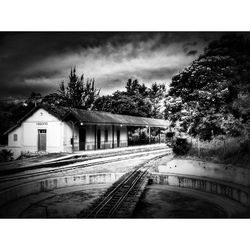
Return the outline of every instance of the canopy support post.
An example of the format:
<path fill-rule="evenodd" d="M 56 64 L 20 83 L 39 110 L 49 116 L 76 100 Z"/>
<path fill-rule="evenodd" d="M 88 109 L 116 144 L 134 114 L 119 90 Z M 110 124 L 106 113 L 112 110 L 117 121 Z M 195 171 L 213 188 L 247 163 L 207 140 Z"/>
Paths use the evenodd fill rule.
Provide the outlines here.
<path fill-rule="evenodd" d="M 72 152 L 74 152 L 74 148 L 75 150 L 74 145 L 75 130 L 75 126 L 77 122 L 69 121 L 72 125 L 72 137 L 71 141 L 72 147 Z"/>
<path fill-rule="evenodd" d="M 112 125 L 112 148 L 114 148 L 114 125 Z"/>
<path fill-rule="evenodd" d="M 94 125 L 95 133 L 95 151 L 97 149 L 97 145 L 96 144 L 97 140 L 96 136 L 97 138 L 97 125 Z"/>
<path fill-rule="evenodd" d="M 161 142 L 161 130 L 159 126 L 159 145 Z"/>
<path fill-rule="evenodd" d="M 149 132 L 148 130 L 149 138 L 149 144 L 151 144 L 151 127 L 149 125 Z"/>

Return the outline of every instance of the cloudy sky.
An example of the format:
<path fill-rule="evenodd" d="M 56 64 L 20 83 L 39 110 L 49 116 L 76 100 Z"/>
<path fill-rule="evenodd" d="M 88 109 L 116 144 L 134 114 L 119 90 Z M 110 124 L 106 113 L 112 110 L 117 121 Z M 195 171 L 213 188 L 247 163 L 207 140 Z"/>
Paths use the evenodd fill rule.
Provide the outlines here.
<path fill-rule="evenodd" d="M 63 81 L 67 83 L 70 68 L 76 66 L 77 73 L 84 74 L 85 78 L 90 77 L 96 78 L 96 87 L 101 88 L 101 95 L 110 94 L 117 90 L 123 90 L 127 79 L 133 77 L 149 86 L 153 82 L 169 84 L 172 76 L 177 73 L 199 56 L 210 41 L 220 37 L 222 33 L 171 33 L 167 32 L 163 33 L 121 33 L 117 32 L 105 33 L 86 33 L 82 32 L 78 33 L 58 33 L 54 32 L 50 33 L 8 33 L 4 32 L 0 34 L 0 99 L 19 98 L 24 98 L 30 95 L 32 91 L 41 93 L 43 95 L 53 92 L 58 88 L 59 83 Z"/>

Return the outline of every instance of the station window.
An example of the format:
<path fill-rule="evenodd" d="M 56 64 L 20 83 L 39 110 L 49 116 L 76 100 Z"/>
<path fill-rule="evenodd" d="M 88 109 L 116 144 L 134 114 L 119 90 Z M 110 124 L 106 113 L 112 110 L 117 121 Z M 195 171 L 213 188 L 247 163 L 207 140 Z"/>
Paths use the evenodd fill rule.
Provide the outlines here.
<path fill-rule="evenodd" d="M 13 138 L 15 142 L 16 141 L 18 140 L 18 135 L 16 134 L 15 133 L 13 137 L 15 138 Z"/>
<path fill-rule="evenodd" d="M 105 133 L 105 142 L 108 142 L 108 130 L 106 128 Z"/>
<path fill-rule="evenodd" d="M 39 132 L 41 134 L 46 134 L 46 129 L 40 129 Z"/>

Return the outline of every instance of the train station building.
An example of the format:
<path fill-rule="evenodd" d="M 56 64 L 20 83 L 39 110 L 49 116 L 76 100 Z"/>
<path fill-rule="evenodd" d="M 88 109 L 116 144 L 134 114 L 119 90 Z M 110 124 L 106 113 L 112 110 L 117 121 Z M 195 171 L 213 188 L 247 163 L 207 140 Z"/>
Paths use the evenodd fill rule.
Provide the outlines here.
<path fill-rule="evenodd" d="M 41 105 L 34 108 L 21 119 L 17 123 L 17 124 L 4 133 L 8 136 L 8 148 L 14 152 L 14 157 L 22 153 L 46 152 L 52 153 L 55 152 L 72 152 L 84 150 L 92 150 L 125 147 L 129 146 L 129 134 L 128 136 L 129 127 L 138 127 L 147 129 L 149 136 L 148 143 L 151 143 L 151 128 L 156 128 L 164 130 L 169 127 L 169 122 L 165 120 L 114 114 L 106 112 L 92 111 L 87 111 L 79 109 Z M 160 131 L 158 142 L 162 141 Z"/>

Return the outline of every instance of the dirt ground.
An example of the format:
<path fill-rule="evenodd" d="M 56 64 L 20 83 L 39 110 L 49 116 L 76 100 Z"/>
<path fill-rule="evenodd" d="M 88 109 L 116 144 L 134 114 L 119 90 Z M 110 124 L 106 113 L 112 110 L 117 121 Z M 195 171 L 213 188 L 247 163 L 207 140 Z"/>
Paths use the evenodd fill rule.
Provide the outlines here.
<path fill-rule="evenodd" d="M 70 188 L 71 187 L 57 189 L 50 192 L 30 195 L 9 203 L 0 208 L 0 217 L 5 218 L 14 218 L 18 217 L 27 218 L 76 218 L 80 211 L 85 209 L 107 189 L 102 189 L 100 185 L 94 189 L 91 185 L 83 185 L 79 190 L 77 186 Z M 44 178 L 47 178 L 59 176 L 98 173 L 125 173 L 132 170 L 136 167 L 152 159 L 152 154 L 144 155 L 137 158 L 124 160 L 122 161 L 98 165 L 80 169 L 76 168 L 66 172 L 61 172 L 53 174 L 44 175 Z M 24 180 L 13 181 L 13 185 L 25 183 L 28 180 L 24 179 Z M 169 160 L 169 155 L 160 159 L 159 160 L 160 162 Z M 36 177 L 32 177 L 31 181 L 39 180 L 40 176 Z M 152 162 L 158 166 L 158 159 Z M 5 183 L 1 183 L 0 187 L 6 185 Z M 104 184 L 109 186 L 113 183 L 108 183 Z"/>
<path fill-rule="evenodd" d="M 27 208 L 21 212 L 20 217 L 23 218 L 76 218 L 83 209 L 87 209 L 90 205 L 91 206 L 94 200 L 104 193 L 109 185 L 103 186 L 105 185 L 89 185 L 89 187 L 76 187 L 72 188 L 71 193 L 69 188 L 65 189 L 60 189 L 56 191 L 54 196 L 48 198 L 34 203 Z"/>
<path fill-rule="evenodd" d="M 227 216 L 226 212 L 222 208 L 217 205 L 213 203 L 188 194 L 170 190 L 159 189 L 156 187 L 160 185 L 153 185 L 147 187 L 144 192 L 134 212 L 133 218 L 226 218 Z"/>

